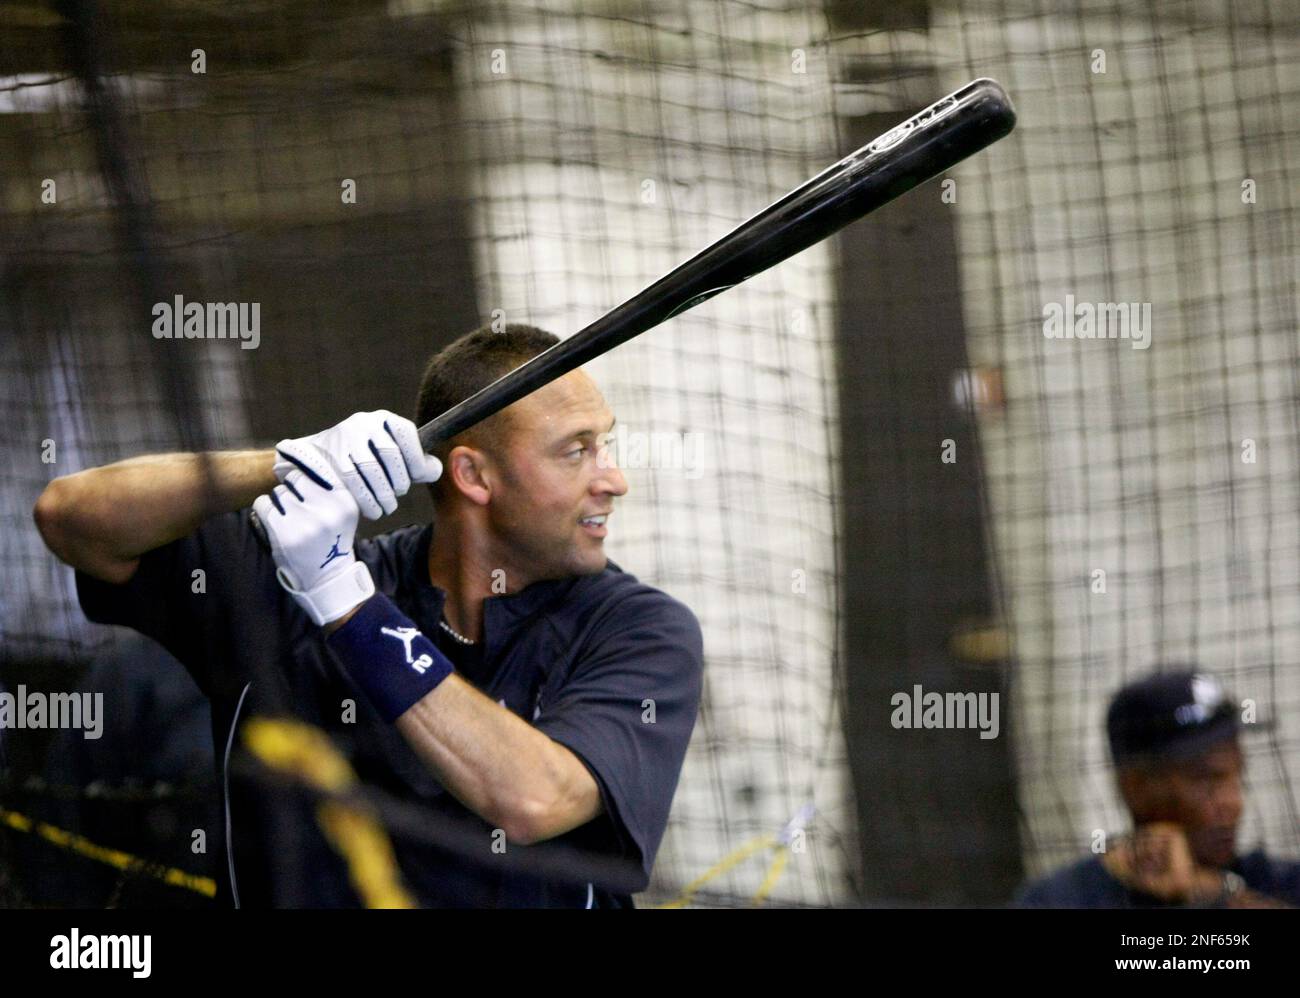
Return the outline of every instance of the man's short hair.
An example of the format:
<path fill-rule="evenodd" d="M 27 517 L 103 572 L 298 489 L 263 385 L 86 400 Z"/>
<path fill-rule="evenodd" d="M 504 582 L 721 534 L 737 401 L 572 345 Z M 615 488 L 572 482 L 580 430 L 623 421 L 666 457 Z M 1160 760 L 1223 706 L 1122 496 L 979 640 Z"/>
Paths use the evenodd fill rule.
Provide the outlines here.
<path fill-rule="evenodd" d="M 488 324 L 460 337 L 433 355 L 425 369 L 417 398 L 415 422 L 420 427 L 478 392 L 522 364 L 559 342 L 559 337 L 537 327 L 524 324 L 508 324 L 498 332 Z M 498 413 L 449 440 L 436 443 L 431 452 L 445 463 L 452 447 L 463 444 L 489 449 L 500 442 L 508 426 L 508 416 Z"/>

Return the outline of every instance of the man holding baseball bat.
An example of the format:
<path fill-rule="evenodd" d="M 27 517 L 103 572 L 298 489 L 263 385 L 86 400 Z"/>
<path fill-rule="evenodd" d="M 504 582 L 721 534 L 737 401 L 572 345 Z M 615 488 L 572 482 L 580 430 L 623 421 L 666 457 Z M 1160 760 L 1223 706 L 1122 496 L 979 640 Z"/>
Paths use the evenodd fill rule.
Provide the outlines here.
<path fill-rule="evenodd" d="M 281 441 L 273 451 L 147 456 L 57 479 L 37 501 L 35 518 L 49 549 L 75 568 L 82 607 L 96 622 L 126 624 L 158 640 L 183 663 L 213 702 L 214 739 L 224 785 L 239 724 L 279 700 L 347 745 L 359 777 L 401 798 L 461 817 L 477 817 L 483 862 L 397 840 L 396 860 L 421 903 L 436 906 L 630 906 L 630 895 L 572 879 L 532 876 L 493 862 L 494 854 L 557 838 L 589 853 L 625 858 L 636 868 L 636 890 L 648 882 L 699 705 L 703 637 L 690 609 L 611 564 L 602 550 L 609 515 L 628 484 L 603 447 L 614 419 L 592 380 L 578 368 L 424 453 L 415 423 L 385 411 L 356 414 L 316 435 Z M 558 342 L 533 326 L 469 333 L 434 356 L 422 382 L 417 421 L 423 424 Z M 228 900 L 236 904 L 273 904 L 274 860 L 256 847 L 257 795 L 238 787 L 227 800 Z M 358 516 L 378 519 L 417 481 L 433 488 L 436 522 L 357 541 Z M 338 859 L 319 843 L 308 864 L 321 903 L 355 904 Z M 252 504 L 271 548 L 259 543 L 247 507 Z"/>

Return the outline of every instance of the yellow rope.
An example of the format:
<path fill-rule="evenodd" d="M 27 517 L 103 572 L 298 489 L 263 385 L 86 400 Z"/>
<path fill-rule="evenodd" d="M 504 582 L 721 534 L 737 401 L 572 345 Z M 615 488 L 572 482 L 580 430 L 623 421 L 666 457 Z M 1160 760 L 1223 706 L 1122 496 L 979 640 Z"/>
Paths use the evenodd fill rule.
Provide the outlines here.
<path fill-rule="evenodd" d="M 763 880 L 750 902 L 753 906 L 761 905 L 771 893 L 788 863 L 796 833 L 800 835 L 815 811 L 811 803 L 807 803 L 795 814 L 778 835 L 759 837 L 734 850 L 704 873 L 687 884 L 676 898 L 657 907 L 664 909 L 675 909 L 687 907 L 694 895 L 704 884 L 726 872 L 756 853 L 771 849 L 774 854 Z"/>
<path fill-rule="evenodd" d="M 414 908 L 419 906 L 402 884 L 391 844 L 383 827 L 368 809 L 335 801 L 324 801 L 317 807 L 317 821 L 328 840 L 347 863 L 351 882 L 368 908 Z M 245 726 L 244 738 L 251 751 L 270 766 L 297 776 L 316 788 L 333 793 L 343 792 L 357 784 L 357 777 L 346 759 L 320 730 L 300 722 L 253 717 Z"/>
<path fill-rule="evenodd" d="M 183 870 L 140 858 L 124 851 L 99 845 L 75 833 L 0 807 L 0 822 L 17 831 L 34 834 L 57 847 L 92 860 L 103 863 L 126 873 L 142 873 L 167 884 L 212 898 L 216 896 L 216 882 L 211 878 L 191 874 Z"/>
<path fill-rule="evenodd" d="M 401 884 L 390 841 L 379 822 L 362 808 L 327 800 L 317 807 L 317 819 L 328 840 L 348 864 L 351 880 L 368 908 L 412 908 L 418 905 Z M 295 774 L 313 786 L 328 792 L 343 792 L 358 782 L 349 764 L 322 732 L 301 723 L 256 718 L 247 722 L 245 738 L 253 752 L 272 767 Z M 168 884 L 210 897 L 216 896 L 216 881 L 137 857 L 124 851 L 101 846 L 77 834 L 0 807 L 0 823 L 23 833 L 33 833 L 55 846 L 129 873 L 143 873 Z"/>
<path fill-rule="evenodd" d="M 391 844 L 380 822 L 364 808 L 327 800 L 317 807 L 317 819 L 324 834 L 348 865 L 351 881 L 368 908 L 413 908 L 418 906 L 401 881 Z M 244 737 L 251 751 L 271 767 L 296 775 L 314 787 L 332 793 L 344 792 L 358 782 L 350 765 L 321 731 L 300 722 L 255 718 L 246 723 Z M 216 881 L 132 856 L 128 853 L 95 844 L 81 836 L 0 807 L 0 822 L 18 831 L 37 834 L 54 845 L 129 873 L 141 872 L 169 884 L 210 897 L 216 894 Z M 788 862 L 790 848 L 784 837 L 762 836 L 738 848 L 683 888 L 678 897 L 657 907 L 667 909 L 684 908 L 698 889 L 757 853 L 773 848 L 775 854 L 751 904 L 758 905 L 767 899 Z"/>
<path fill-rule="evenodd" d="M 695 892 L 707 882 L 724 873 L 758 852 L 770 849 L 777 849 L 776 855 L 763 882 L 751 903 L 760 904 L 771 890 L 785 865 L 789 849 L 774 837 L 768 836 L 755 839 L 730 853 L 708 870 L 685 886 L 676 899 L 658 906 L 664 909 L 685 908 Z"/>
<path fill-rule="evenodd" d="M 788 861 L 789 851 L 788 847 L 781 846 L 778 850 L 769 868 L 767 875 L 754 896 L 752 903 L 758 905 L 765 901 L 778 880 Z"/>

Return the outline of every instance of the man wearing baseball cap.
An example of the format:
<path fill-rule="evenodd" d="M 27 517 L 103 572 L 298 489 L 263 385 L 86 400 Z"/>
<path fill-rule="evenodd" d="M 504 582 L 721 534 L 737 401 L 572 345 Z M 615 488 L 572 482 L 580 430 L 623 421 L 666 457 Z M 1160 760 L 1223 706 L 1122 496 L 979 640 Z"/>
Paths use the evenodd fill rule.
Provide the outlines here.
<path fill-rule="evenodd" d="M 1110 845 L 1104 854 L 1087 858 L 1025 886 L 1015 901 L 1017 906 L 1087 908 L 1185 906 L 1260 907 L 1300 907 L 1300 863 L 1270 859 L 1261 848 L 1240 857 L 1236 851 L 1237 826 L 1243 809 L 1242 772 L 1238 707 L 1214 677 L 1189 669 L 1162 671 L 1121 688 L 1113 698 L 1107 716 L 1107 733 L 1120 793 L 1132 817 L 1135 833 Z"/>

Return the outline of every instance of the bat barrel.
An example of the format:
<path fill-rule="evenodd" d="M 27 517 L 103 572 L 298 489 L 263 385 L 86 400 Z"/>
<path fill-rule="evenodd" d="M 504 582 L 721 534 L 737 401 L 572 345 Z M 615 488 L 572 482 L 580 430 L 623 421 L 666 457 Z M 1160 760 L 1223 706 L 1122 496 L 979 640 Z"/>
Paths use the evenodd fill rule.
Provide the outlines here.
<path fill-rule="evenodd" d="M 1007 135 L 1015 125 L 1015 114 L 1010 100 L 999 83 L 983 77 L 948 95 L 825 170 L 745 222 L 653 284 L 564 341 L 543 352 L 420 428 L 420 437 L 426 449 L 465 430 L 508 405 L 631 338 L 798 253 Z"/>

